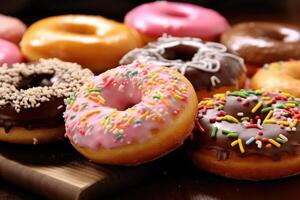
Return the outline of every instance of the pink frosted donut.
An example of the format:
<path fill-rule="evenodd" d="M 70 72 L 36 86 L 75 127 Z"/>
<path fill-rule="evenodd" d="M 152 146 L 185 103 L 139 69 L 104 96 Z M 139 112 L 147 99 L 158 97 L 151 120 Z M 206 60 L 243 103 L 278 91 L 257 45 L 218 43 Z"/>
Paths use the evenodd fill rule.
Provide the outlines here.
<path fill-rule="evenodd" d="M 204 39 L 208 40 L 212 40 L 228 29 L 229 25 L 226 19 L 218 13 L 216 11 L 206 8 L 187 3 L 179 3 L 163 1 L 154 2 L 143 4 L 135 8 L 128 13 L 125 17 L 125 23 L 127 24 L 141 33 L 146 36 L 156 38 L 161 36 L 164 34 L 181 37 L 195 37 Z"/>
<path fill-rule="evenodd" d="M 26 25 L 18 19 L 16 18 L 0 14 L 0 38 L 3 39 L 8 40 L 14 43 L 19 43 L 26 29 Z"/>
<path fill-rule="evenodd" d="M 81 90 L 70 97 L 67 101 L 68 105 L 64 116 L 66 124 L 66 133 L 74 147 L 80 152 L 88 158 L 99 163 L 133 165 L 152 160 L 170 151 L 183 143 L 184 139 L 189 136 L 193 128 L 194 121 L 197 108 L 197 98 L 192 86 L 185 77 L 178 72 L 169 68 L 152 65 L 148 66 L 138 63 L 122 66 L 109 70 L 94 78 L 91 82 L 86 84 Z"/>
<path fill-rule="evenodd" d="M 9 65 L 16 63 L 22 62 L 23 60 L 22 54 L 21 53 L 19 49 L 14 43 L 1 39 L 0 40 L 0 66 L 4 64 L 8 64 Z"/>

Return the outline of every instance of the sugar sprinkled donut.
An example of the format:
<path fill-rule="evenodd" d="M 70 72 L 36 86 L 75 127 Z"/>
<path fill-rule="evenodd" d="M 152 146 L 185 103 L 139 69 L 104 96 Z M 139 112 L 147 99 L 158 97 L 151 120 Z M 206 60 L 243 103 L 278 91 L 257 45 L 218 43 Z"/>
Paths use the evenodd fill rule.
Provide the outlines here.
<path fill-rule="evenodd" d="M 242 88 L 246 78 L 246 70 L 244 64 L 243 59 L 227 52 L 226 47 L 219 43 L 211 42 L 204 42 L 198 38 L 182 37 L 174 37 L 165 35 L 154 42 L 149 43 L 148 45 L 142 48 L 137 48 L 129 52 L 120 60 L 120 64 L 128 64 L 138 60 L 156 65 L 166 66 L 178 71 L 184 75 L 193 85 L 199 99 L 210 96 L 216 93 L 224 92 L 228 90 L 234 90 Z"/>
<path fill-rule="evenodd" d="M 273 93 L 261 91 L 253 91 L 242 90 L 221 94 L 215 94 L 214 98 L 202 100 L 199 104 L 199 110 L 196 122 L 198 128 L 198 132 L 194 134 L 193 143 L 191 150 L 191 156 L 193 160 L 200 168 L 225 176 L 240 179 L 261 180 L 278 178 L 293 175 L 300 172 L 300 127 L 299 123 L 300 117 L 300 100 L 289 94 L 284 92 Z"/>
<path fill-rule="evenodd" d="M 77 89 L 91 78 L 93 74 L 90 70 L 80 68 L 82 67 L 74 63 L 63 62 L 56 59 L 49 59 L 47 60 L 41 60 L 36 63 L 30 64 L 15 64 L 11 67 L 7 65 L 0 67 L 0 141 L 25 144 L 40 143 L 56 140 L 64 135 L 63 113 L 65 109 L 64 100 L 71 95 L 72 91 Z"/>
<path fill-rule="evenodd" d="M 68 105 L 64 116 L 66 124 L 66 133 L 69 138 L 76 149 L 88 158 L 96 162 L 101 163 L 125 165 L 134 165 L 152 160 L 165 154 L 183 143 L 184 139 L 189 136 L 194 126 L 193 121 L 195 117 L 197 108 L 197 98 L 192 86 L 184 76 L 177 72 L 164 67 L 141 64 L 136 62 L 129 65 L 124 65 L 107 71 L 96 77 L 90 82 L 80 89 L 75 95 L 68 99 Z"/>
<path fill-rule="evenodd" d="M 145 3 L 135 8 L 126 14 L 125 19 L 126 24 L 140 32 L 145 41 L 153 40 L 165 34 L 181 37 L 195 37 L 207 40 L 215 40 L 218 36 L 229 28 L 229 24 L 225 18 L 215 11 L 210 9 L 188 3 L 184 3 L 164 1 L 155 1 L 157 2 Z"/>

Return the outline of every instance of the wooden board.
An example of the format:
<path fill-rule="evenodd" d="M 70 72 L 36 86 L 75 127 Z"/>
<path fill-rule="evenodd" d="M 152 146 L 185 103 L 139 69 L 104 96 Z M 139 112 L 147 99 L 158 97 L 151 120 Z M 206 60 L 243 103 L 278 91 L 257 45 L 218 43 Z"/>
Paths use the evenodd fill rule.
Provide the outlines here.
<path fill-rule="evenodd" d="M 50 199 L 70 200 L 93 199 L 99 199 L 99 198 L 125 188 L 135 183 L 144 178 L 151 169 L 150 164 L 137 167 L 118 167 L 103 165 L 98 165 L 88 161 L 77 153 L 66 141 L 53 144 L 30 146 L 6 144 L 1 144 L 0 149 L 0 176 L 5 179 L 11 182 Z"/>

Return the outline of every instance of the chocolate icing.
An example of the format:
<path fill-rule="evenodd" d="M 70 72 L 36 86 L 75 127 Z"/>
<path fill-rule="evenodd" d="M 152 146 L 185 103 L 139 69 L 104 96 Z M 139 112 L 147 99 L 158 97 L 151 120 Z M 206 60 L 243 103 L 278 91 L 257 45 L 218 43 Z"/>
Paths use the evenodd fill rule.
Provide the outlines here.
<path fill-rule="evenodd" d="M 53 128 L 63 124 L 63 113 L 65 109 L 64 99 L 70 96 L 73 90 L 74 90 L 87 81 L 92 75 L 91 71 L 85 69 L 83 70 L 78 64 L 63 62 L 56 59 L 50 59 L 48 60 L 40 60 L 39 62 L 32 64 L 16 64 L 11 67 L 5 65 L 0 68 L 0 127 L 3 127 L 7 133 L 13 127 L 23 127 L 28 129 L 41 128 Z"/>
<path fill-rule="evenodd" d="M 274 23 L 260 22 L 249 22 L 235 25 L 228 31 L 223 34 L 221 38 L 221 42 L 227 47 L 230 52 L 235 54 L 244 58 L 246 63 L 262 65 L 268 63 L 287 60 L 292 59 L 300 59 L 300 28 L 298 27 L 287 25 Z"/>
<path fill-rule="evenodd" d="M 241 156 L 246 156 L 251 154 L 264 155 L 276 160 L 280 159 L 281 154 L 285 152 L 292 154 L 296 153 L 296 149 L 300 144 L 299 122 L 292 129 L 293 120 L 297 119 L 298 121 L 300 115 L 298 110 L 300 107 L 300 101 L 285 93 L 264 93 L 249 91 L 242 90 L 242 93 L 238 92 L 228 93 L 223 97 L 217 95 L 207 101 L 203 101 L 199 103 L 199 109 L 197 121 L 198 131 L 203 133 L 196 133 L 194 139 L 197 148 L 207 148 L 217 151 L 217 160 L 227 160 L 233 152 Z M 272 107 L 273 111 L 272 117 L 266 120 L 264 124 L 262 123 L 270 111 L 262 112 L 262 109 L 267 107 Z M 239 145 L 231 146 L 231 145 L 236 139 L 240 138 L 245 151 L 244 153 L 240 150 Z M 227 120 L 222 119 L 225 115 L 229 115 L 237 119 L 239 122 L 237 123 Z M 288 125 L 270 124 L 271 120 L 282 121 L 286 121 Z M 228 138 L 228 134 L 221 132 L 225 130 L 236 133 L 237 137 Z M 249 128 L 245 127 L 249 124 L 250 120 L 253 120 L 251 125 L 259 123 L 261 128 L 257 127 Z M 211 136 L 212 130 L 214 126 L 218 128 L 215 138 Z M 252 110 L 259 102 L 263 103 L 259 109 L 253 113 Z M 281 147 L 277 147 L 267 140 L 272 138 Z M 289 140 L 285 142 L 280 141 L 280 133 Z M 242 117 L 249 117 L 248 123 L 241 123 Z M 262 146 L 260 149 L 255 141 L 261 141 Z M 254 140 L 249 144 L 245 144 L 252 136 Z M 237 94 L 248 94 L 244 97 L 237 96 Z M 258 116 L 259 116 L 261 122 L 258 122 Z M 224 110 L 225 114 L 220 115 Z M 207 102 L 211 103 L 208 107 Z M 292 106 L 296 107 L 287 107 L 287 105 Z M 225 108 L 221 109 L 223 104 Z M 285 107 L 277 108 L 283 105 Z M 240 116 L 242 112 L 244 116 Z M 260 130 L 263 134 L 259 134 Z M 272 104 L 269 102 L 273 100 Z"/>
<path fill-rule="evenodd" d="M 223 86 L 228 86 L 237 85 L 240 77 L 244 74 L 245 70 L 244 64 L 242 59 L 227 52 L 226 47 L 221 44 L 212 42 L 204 42 L 197 38 L 193 38 L 183 37 L 183 38 L 167 36 L 163 36 L 155 42 L 149 44 L 143 48 L 137 48 L 128 53 L 121 59 L 120 64 L 129 64 L 136 60 L 153 64 L 156 64 L 173 68 L 179 71 L 189 79 L 196 91 L 203 89 L 210 90 Z"/>

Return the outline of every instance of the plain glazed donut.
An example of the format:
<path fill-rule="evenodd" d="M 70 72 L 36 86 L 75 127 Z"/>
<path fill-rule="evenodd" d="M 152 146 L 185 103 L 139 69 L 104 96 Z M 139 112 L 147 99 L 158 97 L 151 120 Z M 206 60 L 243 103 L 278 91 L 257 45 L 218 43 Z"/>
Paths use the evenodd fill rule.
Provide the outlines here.
<path fill-rule="evenodd" d="M 128 12 L 125 18 L 125 23 L 140 32 L 146 42 L 154 40 L 164 34 L 181 37 L 195 37 L 207 40 L 215 40 L 218 36 L 229 28 L 229 24 L 225 18 L 215 11 L 210 9 L 187 3 L 183 3 L 163 1 L 157 1 L 155 2 L 143 4 Z"/>
<path fill-rule="evenodd" d="M 197 98 L 192 86 L 186 78 L 179 73 L 164 67 L 136 63 L 125 65 L 112 69 L 96 77 L 90 82 L 84 86 L 72 97 L 68 101 L 69 103 L 64 116 L 66 124 L 66 133 L 74 147 L 81 153 L 89 159 L 95 162 L 100 163 L 123 165 L 135 165 L 155 159 L 167 153 L 182 144 L 186 137 L 190 135 L 194 126 L 193 122 L 195 118 L 197 110 Z"/>
<path fill-rule="evenodd" d="M 16 18 L 0 14 L 0 38 L 14 43 L 17 44 L 20 42 L 23 35 L 27 28 L 25 24 L 18 19 Z"/>
<path fill-rule="evenodd" d="M 294 26 L 282 24 L 275 23 L 259 22 L 249 22 L 235 25 L 221 36 L 221 42 L 227 47 L 229 51 L 241 57 L 245 60 L 249 75 L 251 76 L 255 73 L 257 69 L 268 63 L 280 61 L 286 61 L 292 59 L 300 59 L 300 28 Z"/>
<path fill-rule="evenodd" d="M 19 49 L 15 44 L 5 40 L 0 39 L 0 66 L 4 64 L 13 65 L 11 64 L 22 62 L 23 58 L 23 57 Z"/>
<path fill-rule="evenodd" d="M 222 94 L 216 94 L 213 98 L 204 100 L 199 103 L 199 110 L 196 122 L 199 131 L 194 134 L 192 146 L 190 149 L 192 159 L 197 166 L 208 171 L 224 176 L 239 179 L 260 180 L 280 178 L 297 174 L 300 172 L 300 126 L 298 122 L 300 119 L 300 100 L 285 92 L 273 93 L 258 91 L 253 91 L 241 90 Z"/>
<path fill-rule="evenodd" d="M 64 15 L 62 16 L 58 16 L 46 18 L 39 21 L 30 26 L 24 36 L 20 44 L 22 52 L 29 61 L 34 61 L 40 58 L 50 58 L 55 57 L 67 61 L 75 62 L 80 64 L 84 67 L 90 68 L 93 72 L 97 73 L 102 72 L 117 65 L 120 58 L 126 53 L 132 49 L 141 46 L 141 39 L 135 31 L 120 23 L 97 16 L 75 15 Z"/>
<path fill-rule="evenodd" d="M 41 60 L 36 63 L 30 64 L 15 64 L 10 67 L 6 64 L 0 68 L 0 141 L 23 144 L 32 144 L 48 142 L 62 138 L 65 132 L 63 122 L 63 113 L 65 109 L 64 100 L 72 94 L 73 90 L 77 89 L 91 78 L 93 75 L 91 71 L 87 69 L 82 69 L 78 64 L 65 62 L 55 59 Z"/>
<path fill-rule="evenodd" d="M 299 88 L 300 84 L 300 61 L 290 61 L 286 62 L 277 62 L 269 64 L 265 64 L 264 67 L 259 70 L 258 71 L 252 78 L 250 83 L 250 87 L 253 89 L 258 89 L 262 88 L 265 90 L 271 91 L 275 91 L 280 90 L 285 91 L 297 97 L 300 97 L 300 92 Z"/>
<path fill-rule="evenodd" d="M 226 47 L 219 43 L 209 42 L 204 42 L 197 38 L 179 37 L 163 36 L 156 41 L 148 44 L 148 45 L 142 48 L 138 48 L 133 50 L 128 53 L 121 59 L 120 64 L 128 64 L 138 60 L 142 62 L 169 67 L 182 73 L 192 84 L 196 92 L 199 99 L 206 97 L 210 97 L 215 93 L 225 92 L 229 90 L 236 90 L 242 88 L 246 78 L 245 67 L 242 59 L 232 54 L 228 53 Z"/>

